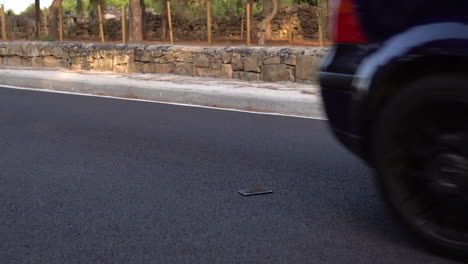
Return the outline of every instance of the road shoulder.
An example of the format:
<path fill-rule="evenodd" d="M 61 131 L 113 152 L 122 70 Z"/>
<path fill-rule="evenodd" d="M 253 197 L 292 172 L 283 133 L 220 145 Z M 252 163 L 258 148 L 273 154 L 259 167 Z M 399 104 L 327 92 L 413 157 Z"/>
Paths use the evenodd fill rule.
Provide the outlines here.
<path fill-rule="evenodd" d="M 172 75 L 150 74 L 119 74 L 104 72 L 92 72 L 41 70 L 22 68 L 1 68 L 0 73 L 0 85 L 23 87 L 36 89 L 107 96 L 163 102 L 187 104 L 258 112 L 262 112 L 320 118 L 324 118 L 322 103 L 317 85 L 301 84 L 290 82 L 271 83 L 263 82 L 251 82 L 236 80 L 226 80 L 211 78 L 192 77 Z"/>

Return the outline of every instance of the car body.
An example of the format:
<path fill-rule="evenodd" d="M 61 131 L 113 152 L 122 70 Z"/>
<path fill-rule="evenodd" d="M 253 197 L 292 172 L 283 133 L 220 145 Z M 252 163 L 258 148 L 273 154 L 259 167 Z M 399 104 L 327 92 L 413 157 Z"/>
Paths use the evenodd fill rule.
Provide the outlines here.
<path fill-rule="evenodd" d="M 442 6 L 440 1 L 414 0 L 407 1 L 357 0 L 354 3 L 367 43 L 334 43 L 328 56 L 323 60 L 319 75 L 325 107 L 333 130 L 339 139 L 351 150 L 370 163 L 367 139 L 374 120 L 378 113 L 383 101 L 399 88 L 400 84 L 434 72 L 451 71 L 460 71 L 468 73 L 468 1 L 460 0 L 448 0 Z"/>
<path fill-rule="evenodd" d="M 346 147 L 364 160 L 376 171 L 382 192 L 400 218 L 432 248 L 443 254 L 468 260 L 468 0 L 437 1 L 433 0 L 338 0 L 331 3 L 334 45 L 320 66 L 319 76 L 323 100 L 331 128 L 336 136 Z"/>

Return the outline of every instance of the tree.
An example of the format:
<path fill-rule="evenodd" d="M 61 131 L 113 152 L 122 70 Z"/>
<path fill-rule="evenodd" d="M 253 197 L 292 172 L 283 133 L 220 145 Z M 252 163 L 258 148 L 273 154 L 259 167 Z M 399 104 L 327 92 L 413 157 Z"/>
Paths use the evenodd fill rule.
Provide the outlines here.
<path fill-rule="evenodd" d="M 106 5 L 106 0 L 89 0 L 89 8 L 90 14 L 93 19 L 97 19 L 97 6 L 100 5 L 103 7 Z"/>
<path fill-rule="evenodd" d="M 62 0 L 53 0 L 53 1 L 50 7 L 50 15 L 49 20 L 50 18 L 49 27 L 49 33 L 57 39 L 59 38 L 59 26 L 58 24 L 59 12 L 61 12 Z"/>
<path fill-rule="evenodd" d="M 250 11 L 249 9 L 250 16 L 249 18 L 251 25 L 250 27 L 251 33 L 250 32 L 251 43 L 257 43 L 258 41 L 258 36 L 257 31 L 258 33 L 257 27 L 256 29 L 254 21 L 253 10 L 254 0 L 247 0 L 248 4 L 249 2 Z"/>
<path fill-rule="evenodd" d="M 318 31 L 319 37 L 319 46 L 323 46 L 325 42 L 327 34 L 326 33 L 326 22 L 325 20 L 328 14 L 328 1 L 326 0 L 317 0 L 318 9 L 318 13 L 317 20 L 319 32 Z"/>
<path fill-rule="evenodd" d="M 144 40 L 145 10 L 145 5 L 143 0 L 130 0 L 129 21 L 130 26 L 129 27 L 129 41 L 132 42 L 139 42 Z"/>
<path fill-rule="evenodd" d="M 78 14 L 81 14 L 83 11 L 83 0 L 76 0 L 76 10 Z"/>
<path fill-rule="evenodd" d="M 161 40 L 166 40 L 167 34 L 167 26 L 168 28 L 167 20 L 167 16 L 168 12 L 167 7 L 166 0 L 160 0 L 161 5 L 163 12 L 162 10 L 161 17 L 161 34 L 160 36 Z"/>
<path fill-rule="evenodd" d="M 36 31 L 36 37 L 39 38 L 41 37 L 42 26 L 41 25 L 41 15 L 40 0 L 35 0 L 35 13 Z"/>
<path fill-rule="evenodd" d="M 265 45 L 265 41 L 267 37 L 267 28 L 270 28 L 270 32 L 271 30 L 271 22 L 278 12 L 279 0 L 271 0 L 273 5 L 273 7 L 270 13 L 264 17 L 262 21 L 260 22 L 258 36 L 258 44 L 261 45 Z M 269 0 L 264 0 L 267 1 Z M 271 37 L 271 32 L 270 35 Z"/>
<path fill-rule="evenodd" d="M 268 16 L 268 15 L 272 10 L 272 1 L 270 0 L 262 0 L 262 10 L 261 15 L 264 17 Z M 265 36 L 267 40 L 270 40 L 271 38 L 272 33 L 271 30 L 271 23 L 269 23 L 266 28 L 265 30 L 266 36 Z"/>

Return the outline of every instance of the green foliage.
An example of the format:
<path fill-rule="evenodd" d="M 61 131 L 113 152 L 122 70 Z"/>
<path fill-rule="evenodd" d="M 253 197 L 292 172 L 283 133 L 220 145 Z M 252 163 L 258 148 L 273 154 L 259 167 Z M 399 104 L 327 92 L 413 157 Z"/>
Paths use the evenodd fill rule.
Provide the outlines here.
<path fill-rule="evenodd" d="M 119 8 L 123 5 L 128 6 L 129 4 L 129 0 L 106 0 L 106 6 L 110 6 Z"/>
<path fill-rule="evenodd" d="M 245 13 L 246 0 L 216 0 L 213 5 L 213 14 L 217 17 L 223 18 L 230 17 L 237 15 L 240 15 Z"/>
<path fill-rule="evenodd" d="M 63 11 L 69 11 L 80 12 L 80 1 L 82 5 L 81 10 L 88 10 L 93 17 L 96 17 L 97 5 L 113 7 L 120 9 L 122 5 L 129 6 L 129 0 L 63 0 Z M 206 0 L 171 0 L 171 8 L 174 16 L 182 16 L 194 18 L 201 18 L 206 17 Z M 245 15 L 246 0 L 212 0 L 213 17 L 224 18 L 242 15 Z M 304 5 L 318 6 L 320 4 L 326 3 L 327 0 L 280 0 L 280 6 L 291 6 L 299 4 Z M 152 8 L 158 13 L 162 13 L 166 10 L 165 1 L 159 0 L 144 0 L 147 8 Z M 272 1 L 270 0 L 254 0 L 253 13 L 256 14 L 262 12 L 262 1 Z M 26 10 L 21 13 L 23 15 L 34 15 L 34 4 L 30 4 Z M 8 10 L 6 14 L 13 15 L 15 14 L 12 10 Z"/>
<path fill-rule="evenodd" d="M 34 16 L 35 12 L 35 4 L 33 3 L 31 4 L 22 12 L 19 14 L 21 15 Z"/>
<path fill-rule="evenodd" d="M 77 1 L 75 0 L 63 0 L 62 5 L 62 7 L 63 11 L 67 12 L 68 11 L 72 11 L 77 12 Z M 83 4 L 84 4 L 83 8 L 86 8 L 88 3 L 88 1 L 84 1 Z"/>
<path fill-rule="evenodd" d="M 101 5 L 102 9 L 103 8 L 108 5 L 106 5 L 106 0 L 89 0 L 89 2 L 88 9 L 92 18 L 97 18 L 97 13 L 98 5 Z"/>
<path fill-rule="evenodd" d="M 318 6 L 318 0 L 295 0 L 295 3 L 298 4 L 307 4 L 311 6 Z"/>
<path fill-rule="evenodd" d="M 44 41 L 51 42 L 55 42 L 56 39 L 55 38 L 53 35 L 42 35 L 41 40 Z"/>
<path fill-rule="evenodd" d="M 162 12 L 166 9 L 164 5 L 163 5 L 161 0 L 145 0 L 145 4 L 147 8 L 151 8 L 153 9 L 158 13 L 164 13 Z"/>
<path fill-rule="evenodd" d="M 6 15 L 8 16 L 12 16 L 16 15 L 14 11 L 11 9 L 9 9 L 5 11 Z"/>

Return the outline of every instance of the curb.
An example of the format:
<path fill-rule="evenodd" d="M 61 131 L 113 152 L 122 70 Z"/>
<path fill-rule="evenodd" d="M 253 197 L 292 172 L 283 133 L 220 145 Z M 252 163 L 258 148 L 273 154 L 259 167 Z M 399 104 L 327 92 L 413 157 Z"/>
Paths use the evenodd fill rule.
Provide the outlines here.
<path fill-rule="evenodd" d="M 188 104 L 248 111 L 289 115 L 308 117 L 325 118 L 320 96 L 316 95 L 302 94 L 296 91 L 261 91 L 267 89 L 256 89 L 260 92 L 243 91 L 238 89 L 198 89 L 189 84 L 182 85 L 165 82 L 140 81 L 118 76 L 111 76 L 114 80 L 108 81 L 96 81 L 99 75 L 85 75 L 76 73 L 56 72 L 52 80 L 49 76 L 51 72 L 44 71 L 45 74 L 28 74 L 28 70 L 0 70 L 0 85 L 4 85 L 46 90 L 87 94 L 146 100 L 162 102 Z"/>

